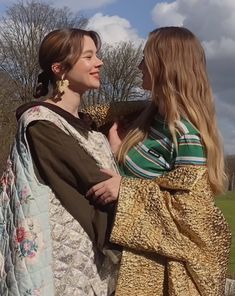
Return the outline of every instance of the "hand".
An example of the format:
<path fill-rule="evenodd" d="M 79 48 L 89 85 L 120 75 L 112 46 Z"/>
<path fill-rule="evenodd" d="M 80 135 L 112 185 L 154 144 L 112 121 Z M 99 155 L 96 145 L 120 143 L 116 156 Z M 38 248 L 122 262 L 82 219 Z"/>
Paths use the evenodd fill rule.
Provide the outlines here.
<path fill-rule="evenodd" d="M 115 172 L 111 170 L 107 169 L 102 169 L 100 170 L 111 177 L 111 178 L 97 184 L 92 187 L 86 194 L 86 198 L 91 198 L 96 202 L 104 205 L 111 202 L 117 201 L 118 197 L 121 180 L 121 176 Z"/>
<path fill-rule="evenodd" d="M 114 123 L 110 129 L 108 135 L 109 144 L 110 144 L 112 152 L 116 155 L 120 146 L 122 142 L 122 140 L 119 133 L 119 126 L 117 122 L 114 122 Z"/>

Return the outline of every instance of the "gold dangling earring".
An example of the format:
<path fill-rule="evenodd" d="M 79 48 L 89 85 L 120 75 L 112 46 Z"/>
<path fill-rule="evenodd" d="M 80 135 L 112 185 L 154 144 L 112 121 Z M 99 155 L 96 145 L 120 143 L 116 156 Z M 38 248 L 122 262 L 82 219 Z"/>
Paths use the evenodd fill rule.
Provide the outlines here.
<path fill-rule="evenodd" d="M 69 85 L 69 81 L 66 79 L 64 79 L 65 74 L 63 74 L 61 78 L 61 79 L 56 81 L 57 90 L 57 94 L 56 96 L 57 98 L 61 98 L 61 97 L 64 93 L 66 89 Z"/>

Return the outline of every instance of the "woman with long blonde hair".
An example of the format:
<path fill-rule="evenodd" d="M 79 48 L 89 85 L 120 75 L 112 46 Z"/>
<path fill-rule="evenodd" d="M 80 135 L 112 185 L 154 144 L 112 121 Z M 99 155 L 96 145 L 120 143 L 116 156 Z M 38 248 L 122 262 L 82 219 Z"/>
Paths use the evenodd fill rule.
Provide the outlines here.
<path fill-rule="evenodd" d="M 224 191 L 225 185 L 224 160 L 222 147 L 217 126 L 212 92 L 208 78 L 204 51 L 198 39 L 187 28 L 173 27 L 165 27 L 154 30 L 150 33 L 144 49 L 144 57 L 139 67 L 143 74 L 143 88 L 151 91 L 152 100 L 146 108 L 129 129 L 124 139 L 120 138 L 119 127 L 116 123 L 110 131 L 110 143 L 119 161 L 122 177 L 106 169 L 111 178 L 92 187 L 86 196 L 91 196 L 99 202 L 104 204 L 117 201 L 117 209 L 110 240 L 124 247 L 116 295 L 135 295 L 220 296 L 224 295 L 225 280 L 231 236 L 226 222 L 222 214 L 214 204 L 214 196 Z"/>

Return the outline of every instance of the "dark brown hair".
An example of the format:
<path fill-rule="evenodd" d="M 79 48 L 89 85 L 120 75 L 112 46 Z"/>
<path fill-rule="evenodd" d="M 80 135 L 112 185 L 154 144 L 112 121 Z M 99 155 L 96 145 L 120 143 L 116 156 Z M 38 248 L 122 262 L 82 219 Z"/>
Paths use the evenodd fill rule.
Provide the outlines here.
<path fill-rule="evenodd" d="M 61 64 L 64 72 L 68 72 L 73 66 L 77 61 L 81 54 L 83 47 L 83 40 L 84 36 L 88 36 L 92 38 L 98 50 L 100 49 L 101 43 L 99 35 L 94 31 L 90 31 L 74 28 L 66 28 L 64 29 L 58 29 L 53 31 L 46 35 L 41 44 L 39 50 L 39 64 L 42 70 L 38 77 L 38 84 L 35 92 L 34 97 L 37 98 L 44 96 L 48 93 L 48 86 L 50 82 L 53 86 L 55 82 L 54 74 L 51 69 L 52 64 L 57 62 Z"/>

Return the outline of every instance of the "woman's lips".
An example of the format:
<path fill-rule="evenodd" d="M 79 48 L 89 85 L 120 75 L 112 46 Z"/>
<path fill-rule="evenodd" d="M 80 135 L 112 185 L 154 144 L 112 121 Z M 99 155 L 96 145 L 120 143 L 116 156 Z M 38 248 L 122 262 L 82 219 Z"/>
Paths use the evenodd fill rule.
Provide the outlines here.
<path fill-rule="evenodd" d="M 90 75 L 91 75 L 95 78 L 99 80 L 100 80 L 100 77 L 99 72 L 93 72 L 95 73 L 90 73 Z"/>

